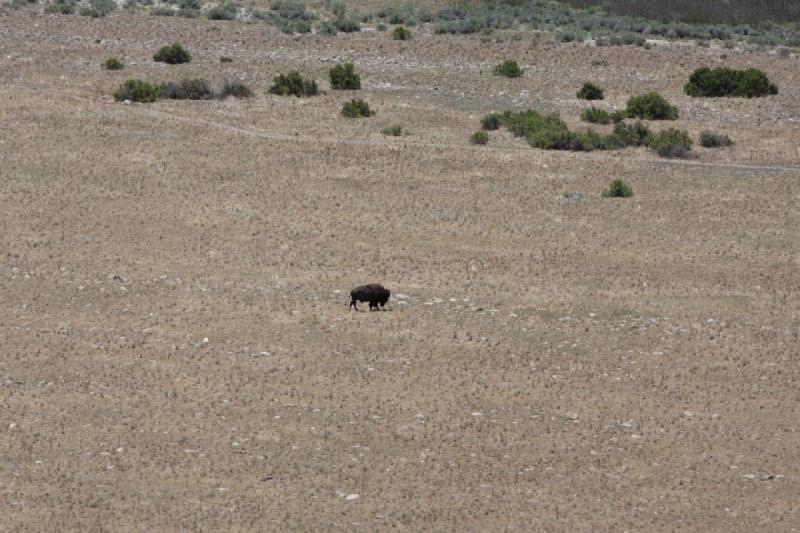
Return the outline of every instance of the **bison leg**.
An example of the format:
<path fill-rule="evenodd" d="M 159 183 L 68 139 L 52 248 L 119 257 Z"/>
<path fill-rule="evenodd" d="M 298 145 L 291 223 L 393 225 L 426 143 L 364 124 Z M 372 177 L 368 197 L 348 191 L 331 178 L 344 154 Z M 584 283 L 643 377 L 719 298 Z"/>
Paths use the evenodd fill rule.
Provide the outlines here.
<path fill-rule="evenodd" d="M 357 304 L 356 306 L 357 302 L 355 299 L 352 299 L 350 305 L 350 309 L 355 308 L 356 311 L 358 311 Z"/>

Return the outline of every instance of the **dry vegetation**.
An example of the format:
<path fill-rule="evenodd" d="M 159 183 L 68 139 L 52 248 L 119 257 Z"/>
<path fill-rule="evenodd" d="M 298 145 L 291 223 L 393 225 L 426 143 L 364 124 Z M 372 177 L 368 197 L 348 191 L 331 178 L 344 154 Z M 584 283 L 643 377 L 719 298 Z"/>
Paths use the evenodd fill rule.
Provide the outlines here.
<path fill-rule="evenodd" d="M 800 100 L 797 58 L 672 44 L 648 50 L 554 43 L 549 37 L 482 42 L 480 36 L 441 36 L 418 26 L 411 41 L 392 40 L 390 32 L 369 31 L 332 37 L 286 35 L 260 25 L 114 13 L 102 18 L 43 15 L 24 9 L 0 14 L 0 341 L 0 531 L 101 530 L 579 530 L 794 531 L 800 521 L 799 344 Z M 643 147 L 588 153 L 538 151 L 503 129 L 492 130 L 486 147 L 468 142 L 486 113 L 529 109 L 559 113 L 571 128 L 585 129 L 576 92 L 587 79 L 604 88 L 603 109 L 623 109 L 629 96 L 657 90 L 680 109 L 679 120 L 649 126 L 730 135 L 735 145 L 712 149 L 696 146 L 694 160 L 665 160 Z M 129 77 L 159 83 L 180 79 L 240 80 L 254 91 L 252 99 L 115 103 L 112 94 Z M 701 65 L 762 68 L 782 91 L 761 99 L 698 99 L 682 93 L 689 74 Z M 347 312 L 350 288 L 377 281 L 393 290 L 388 312 Z M 320 96 L 290 99 L 267 93 L 275 76 L 295 69 L 319 81 Z M 361 75 L 361 91 L 331 91 L 327 72 L 340 62 L 352 62 Z M 178 40 L 192 53 L 191 64 L 168 66 L 151 61 L 155 49 Z M 355 97 L 367 100 L 375 115 L 354 121 L 339 115 L 344 103 Z M 512 57 L 526 73 L 515 80 L 493 75 L 493 66 Z M 630 199 L 600 196 L 615 178 L 634 189 Z M 112 55 L 125 63 L 124 71 L 106 71 L 100 63 Z M 398 123 L 413 133 L 392 138 L 380 132 Z"/>

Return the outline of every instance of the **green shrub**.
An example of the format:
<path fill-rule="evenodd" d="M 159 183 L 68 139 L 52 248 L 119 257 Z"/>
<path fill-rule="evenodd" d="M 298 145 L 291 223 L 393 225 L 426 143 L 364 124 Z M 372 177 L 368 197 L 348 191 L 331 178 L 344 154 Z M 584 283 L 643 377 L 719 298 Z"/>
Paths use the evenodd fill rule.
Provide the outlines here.
<path fill-rule="evenodd" d="M 558 42 L 562 42 L 564 43 L 576 41 L 581 42 L 585 39 L 585 34 L 581 32 L 572 30 L 560 30 L 555 33 L 555 38 Z"/>
<path fill-rule="evenodd" d="M 611 144 L 615 145 L 620 148 L 630 146 L 644 146 L 649 144 L 652 138 L 652 133 L 643 123 L 638 121 L 632 124 L 627 124 L 624 122 L 620 122 L 615 125 L 611 138 Z"/>
<path fill-rule="evenodd" d="M 411 39 L 412 35 L 411 31 L 402 26 L 397 26 L 392 32 L 392 36 L 394 40 L 401 40 L 403 41 Z"/>
<path fill-rule="evenodd" d="M 351 118 L 364 117 L 368 117 L 373 114 L 370 109 L 368 104 L 364 100 L 358 99 L 354 99 L 345 103 L 342 109 L 341 114 L 346 117 Z"/>
<path fill-rule="evenodd" d="M 702 147 L 712 148 L 730 146 L 734 144 L 731 138 L 725 134 L 721 134 L 708 131 L 703 131 L 700 135 L 700 143 Z"/>
<path fill-rule="evenodd" d="M 161 85 L 159 89 L 159 93 L 160 97 L 170 99 L 178 99 L 199 100 L 212 99 L 216 97 L 215 92 L 209 83 L 203 79 L 186 79 L 179 82 L 168 82 Z"/>
<path fill-rule="evenodd" d="M 170 7 L 157 7 L 149 10 L 149 14 L 152 16 L 161 16 L 168 17 L 175 16 L 176 11 Z"/>
<path fill-rule="evenodd" d="M 495 113 L 491 113 L 491 114 L 484 116 L 481 121 L 481 126 L 482 130 L 497 130 L 501 123 L 501 118 L 499 114 Z"/>
<path fill-rule="evenodd" d="M 596 85 L 588 82 L 586 82 L 578 92 L 577 97 L 578 99 L 591 100 L 600 100 L 604 99 L 604 93 L 602 89 Z"/>
<path fill-rule="evenodd" d="M 178 9 L 175 13 L 177 17 L 186 18 L 196 18 L 200 16 L 200 11 L 196 9 Z"/>
<path fill-rule="evenodd" d="M 593 106 L 584 110 L 581 114 L 580 118 L 584 121 L 591 123 L 600 124 L 609 124 L 611 121 L 611 117 L 609 113 L 604 110 L 598 108 Z"/>
<path fill-rule="evenodd" d="M 484 145 L 488 143 L 489 138 L 488 134 L 484 131 L 477 131 L 471 135 L 470 140 L 471 144 L 477 144 Z"/>
<path fill-rule="evenodd" d="M 106 60 L 102 65 L 107 70 L 120 70 L 124 68 L 124 64 L 116 58 L 111 57 Z"/>
<path fill-rule="evenodd" d="M 273 94 L 285 96 L 292 95 L 299 97 L 305 97 L 317 95 L 319 93 L 316 81 L 304 79 L 300 73 L 296 71 L 292 71 L 287 74 L 280 74 L 273 79 L 273 84 L 268 91 Z"/>
<path fill-rule="evenodd" d="M 612 123 L 617 124 L 623 121 L 626 117 L 626 111 L 622 110 L 618 110 L 611 113 L 610 114 L 610 119 Z"/>
<path fill-rule="evenodd" d="M 388 136 L 402 136 L 403 132 L 402 126 L 398 125 L 393 125 L 382 129 L 381 133 Z"/>
<path fill-rule="evenodd" d="M 210 20 L 221 20 L 230 21 L 236 19 L 237 9 L 236 5 L 229 3 L 223 3 L 225 4 L 218 5 L 212 8 L 207 12 L 206 17 Z"/>
<path fill-rule="evenodd" d="M 89 6 L 81 8 L 79 12 L 81 15 L 96 18 L 103 17 L 117 8 L 117 4 L 112 0 L 90 0 Z"/>
<path fill-rule="evenodd" d="M 386 31 L 387 29 L 387 28 L 386 24 L 382 23 L 378 23 L 376 26 L 376 30 L 382 32 Z"/>
<path fill-rule="evenodd" d="M 660 132 L 652 138 L 647 146 L 658 153 L 661 157 L 672 158 L 687 158 L 693 142 L 686 131 L 670 128 Z"/>
<path fill-rule="evenodd" d="M 56 3 L 48 5 L 45 9 L 45 13 L 52 14 L 56 14 L 69 15 L 75 13 L 75 8 L 73 4 L 69 3 Z"/>
<path fill-rule="evenodd" d="M 778 87 L 772 83 L 763 71 L 756 69 L 736 70 L 728 68 L 717 68 L 712 70 L 706 67 L 696 69 L 691 75 L 688 82 L 684 87 L 684 91 L 687 95 L 695 97 L 759 97 L 778 94 Z"/>
<path fill-rule="evenodd" d="M 135 102 L 140 102 L 144 103 L 153 102 L 159 97 L 159 90 L 156 86 L 138 79 L 128 79 L 114 94 L 115 100 L 120 101 L 129 100 Z"/>
<path fill-rule="evenodd" d="M 602 193 L 602 197 L 616 197 L 625 198 L 633 196 L 633 191 L 630 186 L 620 179 L 615 179 L 610 183 L 609 188 Z"/>
<path fill-rule="evenodd" d="M 357 19 L 350 18 L 346 18 L 342 17 L 337 19 L 334 23 L 337 30 L 345 33 L 358 32 L 361 30 L 360 23 Z"/>
<path fill-rule="evenodd" d="M 251 89 L 241 82 L 237 81 L 225 81 L 220 94 L 220 98 L 232 97 L 239 98 L 248 98 L 253 96 Z"/>
<path fill-rule="evenodd" d="M 341 65 L 337 65 L 330 69 L 329 73 L 330 77 L 331 87 L 338 90 L 359 90 L 361 86 L 360 76 L 354 71 L 354 65 L 351 63 L 346 63 Z"/>
<path fill-rule="evenodd" d="M 497 65 L 494 70 L 495 74 L 511 78 L 517 78 L 522 76 L 522 71 L 516 61 L 511 60 L 507 60 Z"/>
<path fill-rule="evenodd" d="M 179 64 L 191 62 L 191 55 L 178 42 L 171 45 L 162 47 L 153 57 L 154 61 L 159 62 L 163 62 L 169 64 Z"/>
<path fill-rule="evenodd" d="M 327 35 L 334 36 L 338 34 L 338 30 L 336 26 L 333 22 L 328 21 L 324 21 L 319 25 L 317 29 L 317 33 L 321 35 Z"/>
<path fill-rule="evenodd" d="M 626 110 L 627 117 L 654 120 L 676 120 L 679 115 L 677 108 L 669 103 L 664 97 L 655 92 L 651 92 L 642 95 L 629 97 Z"/>

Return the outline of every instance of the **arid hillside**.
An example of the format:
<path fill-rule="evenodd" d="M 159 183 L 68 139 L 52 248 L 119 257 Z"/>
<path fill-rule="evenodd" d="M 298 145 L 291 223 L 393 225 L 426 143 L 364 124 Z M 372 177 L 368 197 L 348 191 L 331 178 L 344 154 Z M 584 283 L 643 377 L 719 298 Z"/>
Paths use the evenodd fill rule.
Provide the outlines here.
<path fill-rule="evenodd" d="M 548 31 L 439 36 L 422 25 L 404 42 L 366 22 L 359 33 L 287 35 L 265 24 L 114 13 L 102 18 L 50 15 L 23 8 L 0 14 L 0 506 L 1 531 L 797 531 L 800 527 L 800 155 L 800 59 L 796 56 L 663 40 L 647 48 L 556 42 Z M 695 140 L 688 159 L 665 159 L 644 146 L 585 152 L 536 149 L 504 128 L 489 132 L 485 146 L 469 142 L 487 113 L 533 109 L 558 115 L 573 131 L 587 131 L 580 113 L 591 104 L 608 111 L 624 109 L 629 96 L 658 91 L 681 112 L 675 121 L 644 121 L 654 133 L 676 127 Z M 781 91 L 762 98 L 691 98 L 682 89 L 692 71 L 700 66 L 762 69 Z M 112 97 L 127 78 L 158 84 L 188 79 L 242 82 L 254 92 L 251 98 L 125 102 Z M 348 311 L 350 288 L 382 282 L 393 294 L 382 312 Z M 303 98 L 268 93 L 275 77 L 292 69 L 317 82 L 321 95 Z M 350 61 L 362 78 L 360 91 L 331 89 L 329 68 Z M 190 64 L 170 65 L 151 59 L 160 46 L 179 42 L 193 55 Z M 344 118 L 343 103 L 362 98 L 375 114 L 366 118 Z M 703 130 L 729 135 L 734 145 L 711 149 L 697 143 Z M 584 81 L 602 86 L 606 99 L 591 103 L 575 98 Z M 618 177 L 634 189 L 630 198 L 605 198 L 600 194 Z M 495 64 L 517 60 L 524 74 L 514 79 L 493 75 Z M 100 65 L 112 56 L 125 68 L 111 72 Z M 610 134 L 614 125 L 590 125 L 600 134 Z M 381 133 L 395 124 L 403 135 Z"/>

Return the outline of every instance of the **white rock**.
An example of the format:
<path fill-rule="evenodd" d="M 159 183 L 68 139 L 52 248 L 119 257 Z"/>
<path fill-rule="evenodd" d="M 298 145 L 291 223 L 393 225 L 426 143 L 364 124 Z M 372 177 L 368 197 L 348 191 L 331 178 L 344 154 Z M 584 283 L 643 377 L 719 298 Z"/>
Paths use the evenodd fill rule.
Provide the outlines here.
<path fill-rule="evenodd" d="M 360 495 L 358 494 L 353 493 L 348 495 L 345 498 L 345 500 L 350 501 L 360 498 Z"/>

